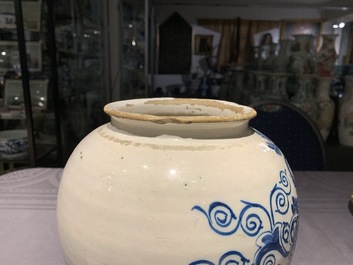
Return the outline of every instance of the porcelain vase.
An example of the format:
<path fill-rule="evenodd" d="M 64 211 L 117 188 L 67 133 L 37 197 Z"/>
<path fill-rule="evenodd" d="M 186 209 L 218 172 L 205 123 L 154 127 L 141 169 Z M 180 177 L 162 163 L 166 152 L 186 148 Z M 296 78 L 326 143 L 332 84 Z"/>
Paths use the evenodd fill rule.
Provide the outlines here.
<path fill-rule="evenodd" d="M 288 100 L 287 87 L 287 85 L 288 75 L 284 73 L 269 73 L 269 78 L 270 80 L 268 88 L 268 93 L 264 94 L 264 99 L 273 100 Z"/>
<path fill-rule="evenodd" d="M 296 242 L 298 225 L 298 201 L 294 176 L 283 154 L 272 141 L 258 131 L 248 126 L 248 121 L 257 114 L 252 108 L 220 100 L 157 98 L 120 101 L 106 105 L 105 110 L 111 117 L 111 122 L 94 130 L 76 147 L 64 169 L 58 195 L 57 216 L 58 230 L 65 259 L 68 265 L 97 264 L 115 265 L 164 264 L 172 265 L 237 264 L 290 264 Z"/>
<path fill-rule="evenodd" d="M 338 126 L 338 136 L 340 144 L 347 146 L 353 147 L 353 75 L 345 76 L 345 87 L 344 94 L 341 100 L 339 109 Z"/>
<path fill-rule="evenodd" d="M 290 56 L 289 67 L 290 72 L 298 75 L 307 74 L 312 74 L 314 71 L 314 61 L 312 51 L 313 39 L 313 35 L 307 34 L 296 34 L 293 35 L 295 39 L 294 43 L 292 47 L 292 55 Z"/>
<path fill-rule="evenodd" d="M 318 115 L 318 105 L 317 101 L 315 97 L 315 88 L 313 84 L 313 77 L 309 75 L 303 75 L 299 77 L 298 78 L 298 89 L 296 93 L 290 100 L 293 104 L 307 114 L 310 119 L 314 122 L 316 122 Z"/>
<path fill-rule="evenodd" d="M 289 69 L 288 70 L 289 64 L 289 59 L 291 55 L 291 49 L 293 42 L 293 40 L 285 39 L 281 39 L 280 42 L 280 48 L 278 54 L 278 55 L 274 60 L 274 64 L 273 68 L 274 72 L 281 73 L 288 73 Z"/>
<path fill-rule="evenodd" d="M 335 106 L 334 102 L 330 97 L 330 93 L 332 78 L 328 77 L 320 77 L 317 81 L 316 92 L 316 96 L 318 107 L 318 114 L 316 124 L 318 128 L 323 139 L 326 140 L 331 130 L 332 124 L 334 118 L 335 110 Z"/>
<path fill-rule="evenodd" d="M 322 37 L 322 45 L 316 57 L 316 70 L 315 68 L 316 74 L 317 74 L 321 77 L 332 77 L 336 60 L 338 56 L 336 51 L 335 48 L 335 43 L 336 37 L 339 35 L 335 34 L 323 34 Z"/>

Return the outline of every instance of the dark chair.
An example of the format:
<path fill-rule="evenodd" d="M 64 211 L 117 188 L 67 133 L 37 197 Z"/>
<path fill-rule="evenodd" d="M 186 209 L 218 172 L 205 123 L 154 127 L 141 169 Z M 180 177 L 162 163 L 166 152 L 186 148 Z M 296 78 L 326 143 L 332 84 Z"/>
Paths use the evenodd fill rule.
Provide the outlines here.
<path fill-rule="evenodd" d="M 250 121 L 250 126 L 256 129 L 272 140 L 282 152 L 285 156 L 292 170 L 325 170 L 326 158 L 325 145 L 320 133 L 313 122 L 303 111 L 291 104 L 282 101 L 272 100 L 270 101 L 265 101 L 254 104 L 252 106 L 257 112 L 257 116 Z"/>

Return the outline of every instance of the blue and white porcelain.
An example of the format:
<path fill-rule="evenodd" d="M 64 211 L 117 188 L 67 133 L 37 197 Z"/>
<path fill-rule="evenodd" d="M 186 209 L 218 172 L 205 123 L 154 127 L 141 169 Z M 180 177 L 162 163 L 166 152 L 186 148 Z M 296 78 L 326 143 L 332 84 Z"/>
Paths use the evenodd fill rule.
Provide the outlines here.
<path fill-rule="evenodd" d="M 26 153 L 28 150 L 28 142 L 27 131 L 25 130 L 3 130 L 5 131 L 0 131 L 0 156 L 4 157 L 17 155 L 20 154 Z"/>
<path fill-rule="evenodd" d="M 75 149 L 65 167 L 59 189 L 57 213 L 58 229 L 67 265 L 90 264 L 123 265 L 153 264 L 184 265 L 224 265 L 228 264 L 269 265 L 289 265 L 293 256 L 297 237 L 299 220 L 298 199 L 294 176 L 282 152 L 273 142 L 260 132 L 248 126 L 248 121 L 257 114 L 252 108 L 225 101 L 200 99 L 160 98 L 156 99 L 138 99 L 110 103 L 104 109 L 111 117 L 111 121 L 90 133 Z"/>

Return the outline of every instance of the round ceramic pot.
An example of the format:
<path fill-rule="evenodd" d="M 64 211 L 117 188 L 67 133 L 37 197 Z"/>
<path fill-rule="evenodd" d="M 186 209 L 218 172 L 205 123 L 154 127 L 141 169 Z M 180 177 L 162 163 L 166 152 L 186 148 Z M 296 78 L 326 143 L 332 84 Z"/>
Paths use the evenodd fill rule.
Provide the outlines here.
<path fill-rule="evenodd" d="M 105 106 L 105 110 L 111 117 L 111 122 L 98 128 L 88 135 L 74 150 L 64 170 L 58 194 L 57 217 L 59 235 L 67 264 L 72 265 L 95 264 L 118 265 L 161 264 L 177 265 L 232 264 L 290 264 L 297 236 L 298 220 L 298 202 L 293 173 L 282 153 L 270 139 L 248 126 L 248 121 L 257 114 L 253 109 L 230 102 L 200 99 L 185 99 L 159 98 L 155 99 L 140 99 L 115 102 Z"/>

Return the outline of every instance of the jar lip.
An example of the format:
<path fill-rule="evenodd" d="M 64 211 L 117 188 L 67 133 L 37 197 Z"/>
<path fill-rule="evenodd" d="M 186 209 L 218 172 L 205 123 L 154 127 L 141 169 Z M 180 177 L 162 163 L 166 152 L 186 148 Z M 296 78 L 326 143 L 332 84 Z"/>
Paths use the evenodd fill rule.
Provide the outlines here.
<path fill-rule="evenodd" d="M 256 116 L 256 112 L 253 108 L 235 103 L 221 100 L 211 99 L 185 98 L 143 98 L 139 99 L 132 99 L 113 102 L 105 105 L 104 110 L 107 114 L 114 118 L 143 121 L 148 121 L 162 124 L 167 123 L 181 123 L 185 124 L 192 123 L 214 123 L 240 121 L 250 120 Z"/>

